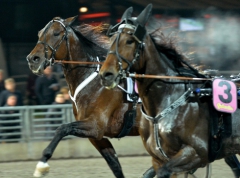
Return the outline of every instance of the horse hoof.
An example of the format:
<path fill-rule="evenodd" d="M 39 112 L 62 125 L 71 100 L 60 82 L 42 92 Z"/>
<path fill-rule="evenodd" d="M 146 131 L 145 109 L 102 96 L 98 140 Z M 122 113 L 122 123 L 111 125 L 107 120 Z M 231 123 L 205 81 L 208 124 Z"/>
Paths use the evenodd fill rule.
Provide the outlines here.
<path fill-rule="evenodd" d="M 33 176 L 36 177 L 42 177 L 46 175 L 49 171 L 50 167 L 48 164 L 49 163 L 39 162 L 38 163 L 34 172 Z"/>

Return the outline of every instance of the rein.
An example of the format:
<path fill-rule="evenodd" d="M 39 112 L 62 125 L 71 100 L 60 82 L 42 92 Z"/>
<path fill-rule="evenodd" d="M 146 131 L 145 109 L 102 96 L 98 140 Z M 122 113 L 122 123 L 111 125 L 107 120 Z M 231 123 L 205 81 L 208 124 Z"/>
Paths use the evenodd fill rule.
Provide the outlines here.
<path fill-rule="evenodd" d="M 88 65 L 95 64 L 101 64 L 102 66 L 103 62 L 95 62 L 81 61 L 73 61 L 59 60 L 55 60 L 55 63 L 60 63 L 60 64 L 64 63 L 65 65 L 65 63 L 74 64 L 90 64 Z"/>
<path fill-rule="evenodd" d="M 188 77 L 172 76 L 164 76 L 154 75 L 140 74 L 136 74 L 130 73 L 126 76 L 136 78 L 147 78 L 162 79 L 173 79 L 186 80 L 190 80 L 205 81 L 210 81 L 214 79 L 210 78 L 196 78 Z"/>
<path fill-rule="evenodd" d="M 212 78 L 203 78 L 189 77 L 173 76 L 165 76 L 155 75 L 141 74 L 129 73 L 125 76 L 135 78 L 145 78 L 162 79 L 170 79 L 187 80 L 204 81 L 211 81 L 214 79 Z M 72 61 L 60 60 L 56 60 L 53 62 L 63 64 L 67 63 L 72 64 L 86 64 L 93 65 L 95 64 L 100 65 L 101 65 L 105 62 L 96 62 L 80 61 Z M 232 81 L 239 81 L 240 79 L 238 78 L 236 79 L 232 79 Z"/>
<path fill-rule="evenodd" d="M 155 75 L 139 74 L 130 73 L 126 75 L 128 76 L 126 77 L 141 78 L 146 78 L 163 79 L 174 79 L 185 80 L 189 80 L 206 81 L 210 81 L 213 79 L 211 78 L 196 78 L 188 77 L 172 76 L 163 76 Z M 80 61 L 74 61 L 58 60 L 53 61 L 56 63 L 60 63 L 60 64 L 64 63 L 65 65 L 65 63 L 74 64 L 90 64 L 88 65 L 96 64 L 101 65 L 105 62 L 96 62 Z"/>

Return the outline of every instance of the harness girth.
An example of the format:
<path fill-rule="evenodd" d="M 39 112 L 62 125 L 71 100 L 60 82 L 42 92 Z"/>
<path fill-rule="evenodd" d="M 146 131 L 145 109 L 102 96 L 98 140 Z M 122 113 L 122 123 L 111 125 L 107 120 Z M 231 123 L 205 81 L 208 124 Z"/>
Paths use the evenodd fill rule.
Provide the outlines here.
<path fill-rule="evenodd" d="M 125 112 L 124 117 L 123 127 L 120 133 L 114 138 L 121 138 L 127 136 L 130 132 L 134 124 L 136 117 L 136 110 L 139 96 L 138 95 L 134 89 L 133 90 L 133 91 L 129 96 L 133 101 L 132 109 Z M 133 85 L 134 87 L 134 82 L 136 81 L 133 81 Z"/>

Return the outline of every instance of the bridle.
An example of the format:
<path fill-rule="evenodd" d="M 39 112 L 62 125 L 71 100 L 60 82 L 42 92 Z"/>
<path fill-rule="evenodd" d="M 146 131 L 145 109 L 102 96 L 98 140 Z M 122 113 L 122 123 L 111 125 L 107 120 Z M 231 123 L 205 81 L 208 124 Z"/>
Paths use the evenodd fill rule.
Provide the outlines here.
<path fill-rule="evenodd" d="M 36 43 L 39 44 L 43 44 L 44 46 L 45 56 L 45 60 L 46 58 L 47 64 L 45 65 L 50 65 L 50 66 L 54 64 L 55 60 L 55 56 L 57 51 L 64 40 L 66 40 L 67 50 L 68 51 L 69 51 L 68 36 L 68 27 L 70 26 L 65 26 L 63 22 L 59 20 L 51 20 L 47 25 L 47 26 L 44 31 L 43 33 L 44 37 L 44 41 L 40 41 L 40 40 Z M 61 24 L 65 31 L 64 30 L 64 34 L 60 40 L 53 46 L 49 45 L 46 41 L 46 33 L 54 22 L 57 22 Z M 48 48 L 51 49 L 52 52 L 50 58 L 48 58 Z"/>
<path fill-rule="evenodd" d="M 118 62 L 119 68 L 119 75 L 120 79 L 126 78 L 128 73 L 129 73 L 134 63 L 139 60 L 140 53 L 144 46 L 143 40 L 144 40 L 146 33 L 146 32 L 145 28 L 140 25 L 135 26 L 127 23 L 126 23 L 122 23 L 126 21 L 127 22 L 127 19 L 118 24 L 113 27 L 110 26 L 109 30 L 108 30 L 107 34 L 109 37 L 117 33 L 117 37 L 115 39 L 112 44 L 114 44 L 115 41 L 116 43 L 116 50 L 114 51 L 109 50 L 107 54 L 107 55 L 111 54 L 116 55 Z M 121 55 L 120 55 L 118 50 L 119 44 L 120 36 L 122 33 L 126 33 L 134 37 L 134 38 L 137 42 L 137 46 L 134 55 L 134 59 L 130 61 L 131 60 L 128 60 Z M 122 62 L 122 61 L 126 62 L 128 65 L 129 66 L 125 69 L 123 69 Z M 125 32 L 123 30 L 125 29 L 129 29 L 129 31 Z"/>
<path fill-rule="evenodd" d="M 114 44 L 115 41 L 116 43 L 116 50 L 114 51 L 109 50 L 107 54 L 107 55 L 111 54 L 116 55 L 118 62 L 119 68 L 119 73 L 117 77 L 117 78 L 122 79 L 127 77 L 142 78 L 147 78 L 164 79 L 168 79 L 173 78 L 171 79 L 186 80 L 203 80 L 201 81 L 208 80 L 212 80 L 210 79 L 202 78 L 197 75 L 199 74 L 195 72 L 197 71 L 187 63 L 184 60 L 180 59 L 182 63 L 189 67 L 190 71 L 191 69 L 197 77 L 191 78 L 193 77 L 189 77 L 169 76 L 147 75 L 142 74 L 130 73 L 135 71 L 129 71 L 133 69 L 131 68 L 136 61 L 138 61 L 139 57 L 140 57 L 140 53 L 143 49 L 145 45 L 144 41 L 146 34 L 146 28 L 138 24 L 136 25 L 131 25 L 135 23 L 131 22 L 133 23 L 129 24 L 128 21 L 132 21 L 128 19 L 124 19 L 123 21 L 114 26 L 114 27 L 110 26 L 107 33 L 107 36 L 111 37 L 112 35 L 117 34 L 117 35 L 112 44 Z M 122 33 L 126 33 L 132 36 L 137 42 L 138 43 L 134 54 L 134 59 L 130 61 L 125 58 L 119 54 L 118 48 L 119 46 L 119 42 L 120 36 Z M 127 69 L 123 69 L 122 64 L 122 60 L 124 60 L 128 65 Z M 130 30 L 128 31 L 123 31 L 125 28 Z"/>
<path fill-rule="evenodd" d="M 45 54 L 45 58 L 47 62 L 49 65 L 53 65 L 55 62 L 59 62 L 62 63 L 64 61 L 63 63 L 76 63 L 80 63 L 79 61 L 68 61 L 60 60 L 55 60 L 55 56 L 57 51 L 64 40 L 66 40 L 66 43 L 68 55 L 67 55 L 70 60 L 72 60 L 71 53 L 69 52 L 70 46 L 68 38 L 68 29 L 72 29 L 74 33 L 74 30 L 70 25 L 66 26 L 62 21 L 58 20 L 51 20 L 47 25 L 43 33 L 44 37 L 44 41 L 38 41 L 37 44 L 43 44 L 44 46 Z M 98 76 L 98 74 L 100 67 L 100 62 L 98 56 L 96 56 L 96 62 L 80 62 L 82 63 L 89 64 L 98 64 L 96 70 L 82 82 L 77 86 L 72 95 L 70 90 L 69 89 L 69 94 L 71 99 L 74 103 L 77 111 L 78 111 L 78 109 L 76 101 L 77 96 L 82 89 L 86 86 L 94 79 Z M 64 34 L 60 40 L 53 46 L 49 45 L 46 41 L 46 33 L 54 22 L 57 22 L 61 24 L 65 31 L 64 30 Z M 48 58 L 48 48 L 50 48 L 52 52 L 50 58 Z M 88 58 L 93 58 L 92 56 L 88 56 Z M 70 70 L 72 70 L 76 68 L 76 67 L 72 69 Z"/>

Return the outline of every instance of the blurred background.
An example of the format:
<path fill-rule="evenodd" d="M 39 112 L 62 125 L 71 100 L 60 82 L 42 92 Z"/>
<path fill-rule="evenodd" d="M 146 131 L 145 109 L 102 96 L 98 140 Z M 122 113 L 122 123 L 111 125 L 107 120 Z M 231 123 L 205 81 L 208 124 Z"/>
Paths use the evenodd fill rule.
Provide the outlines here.
<path fill-rule="evenodd" d="M 168 27 L 168 33 L 174 31 L 179 37 L 179 45 L 184 53 L 191 53 L 191 59 L 198 64 L 204 64 L 207 68 L 211 68 L 224 71 L 233 71 L 233 73 L 238 73 L 240 53 L 240 1 L 236 0 L 197 0 L 193 1 L 187 0 L 150 0 L 146 1 L 132 0 L 43 0 L 39 1 L 35 0 L 0 0 L 0 68 L 5 71 L 5 77 L 13 77 L 18 84 L 17 87 L 24 92 L 26 78 L 31 72 L 27 66 L 26 57 L 34 47 L 38 39 L 37 37 L 38 31 L 42 29 L 53 17 L 59 16 L 63 18 L 80 15 L 79 21 L 94 25 L 103 22 L 114 24 L 118 22 L 126 8 L 134 6 L 134 15 L 138 15 L 148 3 L 153 3 L 153 17 L 164 27 Z"/>

